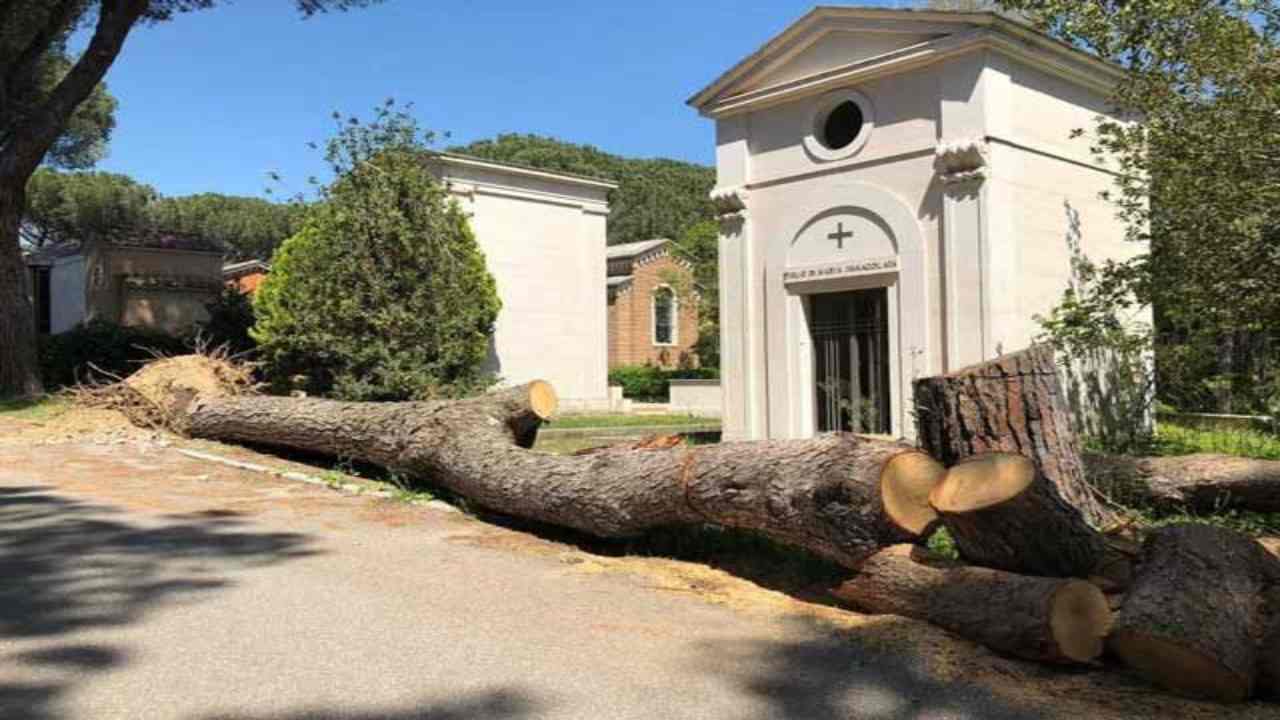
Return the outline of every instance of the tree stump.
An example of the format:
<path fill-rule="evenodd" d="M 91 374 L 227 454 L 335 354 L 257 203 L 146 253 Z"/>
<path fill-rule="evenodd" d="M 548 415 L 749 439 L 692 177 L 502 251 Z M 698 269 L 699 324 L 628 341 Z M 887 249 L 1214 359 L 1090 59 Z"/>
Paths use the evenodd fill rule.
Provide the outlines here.
<path fill-rule="evenodd" d="M 867 612 L 898 615 L 924 620 L 1002 653 L 1031 660 L 1063 664 L 1092 662 L 1101 654 L 1112 617 L 1106 597 L 1097 587 L 1085 581 L 1031 577 L 984 568 L 969 567 L 942 560 L 913 545 L 899 545 L 884 549 L 866 560 L 857 576 L 832 592 L 837 598 Z"/>
<path fill-rule="evenodd" d="M 1268 579 L 1275 576 L 1275 559 L 1250 537 L 1232 531 L 1204 525 L 1184 524 L 1157 529 L 1148 537 L 1135 581 L 1117 618 L 1108 646 L 1124 663 L 1155 684 L 1185 696 L 1229 702 L 1241 702 L 1252 695 L 1258 666 L 1258 643 L 1264 630 L 1264 592 Z"/>
<path fill-rule="evenodd" d="M 915 381 L 915 400 L 918 428 L 923 447 L 945 465 L 951 466 L 970 456 L 996 452 L 1017 454 L 1029 457 L 1058 494 L 1095 529 L 1106 529 L 1116 522 L 1114 514 L 1106 508 L 1086 481 L 1078 437 L 1071 423 L 1070 412 L 1064 398 L 1051 347 L 1041 345 L 941 376 L 923 378 Z"/>
<path fill-rule="evenodd" d="M 1019 455 L 996 453 L 968 458 L 951 468 L 931 493 L 930 502 L 951 534 L 962 557 L 972 563 L 1011 572 L 1056 577 L 1088 577 L 1101 563 L 1107 546 L 1104 537 L 1085 523 L 1079 513 L 1062 499 L 1030 458 Z"/>

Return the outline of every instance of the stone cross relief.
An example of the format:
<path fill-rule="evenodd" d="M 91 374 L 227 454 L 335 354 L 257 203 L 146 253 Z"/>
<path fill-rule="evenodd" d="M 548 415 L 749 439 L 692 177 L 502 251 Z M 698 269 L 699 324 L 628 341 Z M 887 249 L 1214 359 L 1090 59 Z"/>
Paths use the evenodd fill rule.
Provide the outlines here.
<path fill-rule="evenodd" d="M 827 235 L 828 239 L 836 241 L 837 245 L 837 249 L 842 250 L 844 240 L 854 237 L 854 232 L 844 230 L 842 222 L 838 222 L 836 231 Z"/>

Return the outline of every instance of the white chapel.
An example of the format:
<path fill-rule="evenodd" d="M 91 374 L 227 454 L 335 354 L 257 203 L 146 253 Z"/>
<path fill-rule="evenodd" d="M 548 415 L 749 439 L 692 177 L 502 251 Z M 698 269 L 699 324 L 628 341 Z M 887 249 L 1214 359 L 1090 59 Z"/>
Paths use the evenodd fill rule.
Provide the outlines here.
<path fill-rule="evenodd" d="M 725 439 L 797 438 L 833 430 L 913 436 L 911 389 L 914 378 L 945 372 L 1027 346 L 1039 330 L 1034 317 L 1056 306 L 1071 279 L 1072 246 L 1094 261 L 1127 256 L 1141 249 L 1124 240 L 1124 228 L 1100 193 L 1112 185 L 1112 171 L 1091 153 L 1088 137 L 1121 70 L 1017 23 L 992 14 L 829 7 L 818 7 L 692 97 L 688 103 L 717 124 L 717 186 L 712 196 L 721 215 L 720 276 Z"/>

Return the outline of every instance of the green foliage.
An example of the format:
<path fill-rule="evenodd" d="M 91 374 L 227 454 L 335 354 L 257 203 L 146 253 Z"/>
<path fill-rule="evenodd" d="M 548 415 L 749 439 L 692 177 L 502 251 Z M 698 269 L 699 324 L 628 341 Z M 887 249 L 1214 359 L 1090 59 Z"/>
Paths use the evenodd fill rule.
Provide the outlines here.
<path fill-rule="evenodd" d="M 193 234 L 219 243 L 226 248 L 228 260 L 269 259 L 280 244 L 300 228 L 305 206 L 298 203 L 278 203 L 259 198 L 205 193 L 188 196 L 158 199 L 148 208 L 147 223 L 157 229 Z"/>
<path fill-rule="evenodd" d="M 234 354 L 241 354 L 252 350 L 258 346 L 249 333 L 255 322 L 255 317 L 251 298 L 234 287 L 226 287 L 216 300 L 205 305 L 210 317 L 198 326 L 201 337 L 212 347 L 224 346 Z"/>
<path fill-rule="evenodd" d="M 89 168 L 103 158 L 115 124 L 116 100 L 107 90 L 105 83 L 99 83 L 72 113 L 44 159 L 48 164 L 69 168 Z M 7 83 L 6 92 L 0 93 L 0 138 L 8 135 L 20 125 L 32 118 L 48 100 L 50 95 L 72 67 L 73 61 L 66 51 L 66 41 L 71 29 L 67 28 L 58 34 L 43 51 L 32 55 L 30 64 L 20 71 L 17 83 Z M 13 49 L 13 32 L 0 33 L 0 54 Z"/>
<path fill-rule="evenodd" d="M 1186 410 L 1256 412 L 1279 402 L 1280 354 L 1274 351 L 1280 319 L 1280 122 L 1280 4 L 1275 0 L 1000 0 L 1003 7 L 1027 12 L 1052 35 L 1123 66 L 1129 72 L 1111 97 L 1117 115 L 1077 134 L 1090 138 L 1095 153 L 1110 158 L 1119 171 L 1111 198 L 1133 241 L 1149 243 L 1149 250 L 1128 261 L 1098 267 L 1098 285 L 1109 289 L 1095 306 L 1070 308 L 1081 324 L 1106 324 L 1110 299 L 1128 296 L 1131 302 L 1155 307 L 1155 346 L 1161 398 Z"/>
<path fill-rule="evenodd" d="M 39 357 L 42 373 L 47 387 L 54 388 L 68 386 L 93 378 L 102 379 L 101 371 L 119 376 L 127 376 L 136 370 L 140 364 L 154 359 L 154 354 L 175 355 L 187 353 L 190 349 L 185 341 L 157 330 L 135 327 L 127 327 L 98 320 L 80 325 L 66 332 L 41 338 Z"/>
<path fill-rule="evenodd" d="M 110 233 L 114 235 L 166 231 L 193 234 L 225 246 L 229 259 L 269 258 L 279 244 L 299 227 L 305 208 L 297 203 L 276 203 L 257 198 L 208 193 L 182 197 L 164 198 L 153 188 L 124 175 L 100 172 L 62 172 L 42 168 L 32 176 L 27 187 L 27 205 L 22 224 L 23 241 L 34 247 L 60 242 L 77 241 Z"/>
<path fill-rule="evenodd" d="M 937 529 L 930 535 L 927 541 L 927 548 L 934 554 L 940 557 L 955 560 L 960 560 L 959 551 L 952 536 L 949 532 L 946 527 L 939 525 Z"/>
<path fill-rule="evenodd" d="M 622 366 L 611 369 L 609 373 L 609 381 L 611 385 L 618 385 L 622 387 L 624 397 L 644 401 L 666 402 L 669 398 L 669 381 L 675 379 L 712 379 L 720 377 L 716 368 L 681 368 L 668 370 L 652 365 L 638 365 Z"/>
<path fill-rule="evenodd" d="M 691 226 L 674 241 L 672 251 L 675 256 L 689 263 L 692 268 L 692 288 L 671 278 L 666 280 L 680 292 L 682 301 L 687 302 L 695 295 L 699 314 L 699 337 L 694 349 L 700 364 L 704 367 L 719 367 L 720 360 L 718 242 L 719 238 L 719 226 L 715 220 L 703 220 Z"/>
<path fill-rule="evenodd" d="M 149 207 L 159 196 L 153 187 L 139 183 L 125 175 L 101 172 L 61 172 L 40 168 L 30 179 L 27 186 L 27 205 L 22 224 L 23 240 L 32 247 L 97 237 L 114 230 L 145 226 Z"/>
<path fill-rule="evenodd" d="M 321 200 L 309 209 L 301 231 L 286 241 L 274 255 L 272 272 L 256 293 L 254 307 L 258 320 L 251 334 L 261 345 L 261 353 L 275 378 L 305 374 L 311 390 L 349 399 L 386 400 L 462 394 L 481 388 L 493 380 L 482 371 L 500 304 L 494 282 L 464 213 L 423 163 L 432 135 L 420 133 L 414 120 L 388 102 L 370 123 L 337 117 L 340 129 L 324 151 L 337 179 L 320 191 Z"/>
<path fill-rule="evenodd" d="M 572 173 L 618 182 L 618 188 L 610 194 L 609 244 L 614 244 L 658 238 L 680 238 L 693 224 L 715 217 L 708 195 L 715 182 L 714 168 L 674 160 L 627 158 L 607 153 L 589 145 L 578 145 L 536 135 L 504 134 L 495 139 L 478 141 L 465 146 L 454 147 L 452 151 L 501 162 L 513 163 L 547 170 Z"/>
<path fill-rule="evenodd" d="M 1158 426 L 1154 444 L 1150 449 L 1151 453 L 1163 455 L 1180 455 L 1200 453 L 1209 453 L 1270 460 L 1280 460 L 1280 435 L 1256 430 L 1199 429 L 1170 422 L 1161 422 Z"/>

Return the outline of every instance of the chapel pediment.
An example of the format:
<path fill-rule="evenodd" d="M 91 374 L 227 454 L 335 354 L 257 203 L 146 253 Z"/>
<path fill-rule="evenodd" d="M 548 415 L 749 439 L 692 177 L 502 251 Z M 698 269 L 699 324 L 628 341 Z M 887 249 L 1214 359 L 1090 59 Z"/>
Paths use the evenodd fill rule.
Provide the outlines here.
<path fill-rule="evenodd" d="M 869 78 L 896 73 L 982 47 L 994 47 L 1015 54 L 1035 54 L 1054 66 L 1077 75 L 1114 80 L 1119 71 L 1098 60 L 1011 20 L 986 12 L 968 12 L 820 6 L 815 8 L 687 101 L 709 117 L 729 114 L 788 100 Z"/>

